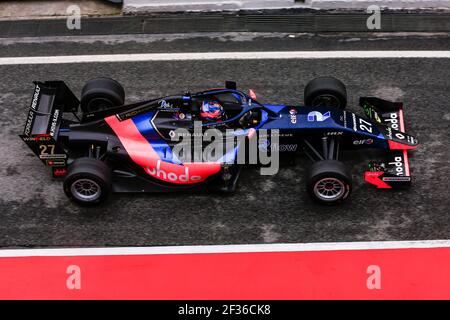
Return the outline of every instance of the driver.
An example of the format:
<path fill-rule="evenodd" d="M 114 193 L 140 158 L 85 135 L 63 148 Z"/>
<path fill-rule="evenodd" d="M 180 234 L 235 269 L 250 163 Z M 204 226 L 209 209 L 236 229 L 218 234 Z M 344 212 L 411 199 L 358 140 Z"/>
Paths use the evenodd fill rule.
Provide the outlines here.
<path fill-rule="evenodd" d="M 213 101 L 203 101 L 200 112 L 200 116 L 203 121 L 212 122 L 219 122 L 223 120 L 225 120 L 225 113 L 224 109 L 221 104 L 217 101 L 211 100 Z"/>

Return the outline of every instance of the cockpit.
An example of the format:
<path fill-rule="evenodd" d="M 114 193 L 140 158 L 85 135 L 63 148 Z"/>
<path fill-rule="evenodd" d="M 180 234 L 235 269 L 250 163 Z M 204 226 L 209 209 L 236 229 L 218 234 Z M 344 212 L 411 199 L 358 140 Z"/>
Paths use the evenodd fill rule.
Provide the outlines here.
<path fill-rule="evenodd" d="M 224 125 L 234 127 L 232 128 L 240 127 L 244 129 L 256 126 L 258 125 L 262 118 L 262 114 L 261 110 L 251 110 L 240 116 L 243 110 L 244 106 L 251 104 L 252 100 L 247 98 L 247 96 L 238 91 L 218 91 L 217 93 L 213 92 L 209 92 L 205 94 L 199 94 L 193 97 L 194 109 L 199 114 L 199 118 L 203 123 L 205 125 L 217 125 L 222 122 Z M 209 110 L 212 113 L 205 112 Z M 216 114 L 218 118 L 214 118 Z"/>
<path fill-rule="evenodd" d="M 197 93 L 193 95 L 187 94 L 180 96 L 173 96 L 163 98 L 150 102 L 129 114 L 137 121 L 143 121 L 149 124 L 149 129 L 153 127 L 155 132 L 168 141 L 177 129 L 185 129 L 189 131 L 193 130 L 199 121 L 204 129 L 214 128 L 219 130 L 236 129 L 244 129 L 257 128 L 267 114 L 262 108 L 258 108 L 258 103 L 240 91 L 218 89 Z"/>

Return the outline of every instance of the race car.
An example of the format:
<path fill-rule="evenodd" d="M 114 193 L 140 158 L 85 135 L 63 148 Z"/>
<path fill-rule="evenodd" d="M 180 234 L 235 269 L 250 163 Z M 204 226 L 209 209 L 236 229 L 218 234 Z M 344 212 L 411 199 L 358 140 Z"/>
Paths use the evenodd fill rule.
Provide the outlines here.
<path fill-rule="evenodd" d="M 359 101 L 366 117 L 361 117 L 345 109 L 347 104 L 347 90 L 342 82 L 332 77 L 322 77 L 311 80 L 305 87 L 303 105 L 265 104 L 259 102 L 253 90 L 246 92 L 237 89 L 236 82 L 226 81 L 225 87 L 152 99 L 125 105 L 125 89 L 116 81 L 109 78 L 97 78 L 88 81 L 83 88 L 80 101 L 63 81 L 34 82 L 35 88 L 23 133 L 20 137 L 52 172 L 54 178 L 64 179 L 64 191 L 68 197 L 79 204 L 90 205 L 103 203 L 112 192 L 161 192 L 202 190 L 231 192 L 235 190 L 241 170 L 248 165 L 257 165 L 267 169 L 268 163 L 260 153 L 265 152 L 271 156 L 279 155 L 281 159 L 293 159 L 300 152 L 313 161 L 305 179 L 306 189 L 313 199 L 322 204 L 338 204 L 348 197 L 352 189 L 352 177 L 349 169 L 340 159 L 343 150 L 355 151 L 373 148 L 386 150 L 386 162 L 371 162 L 364 174 L 365 181 L 379 188 L 392 188 L 409 187 L 411 180 L 408 151 L 418 146 L 417 138 L 405 133 L 403 104 L 372 97 L 362 97 Z M 202 156 L 209 146 L 204 139 L 211 130 L 215 130 L 209 140 L 223 143 L 227 148 L 219 157 L 206 159 Z M 256 160 L 251 157 L 251 142 L 259 137 Z M 195 139 L 201 140 L 193 148 L 187 149 Z"/>

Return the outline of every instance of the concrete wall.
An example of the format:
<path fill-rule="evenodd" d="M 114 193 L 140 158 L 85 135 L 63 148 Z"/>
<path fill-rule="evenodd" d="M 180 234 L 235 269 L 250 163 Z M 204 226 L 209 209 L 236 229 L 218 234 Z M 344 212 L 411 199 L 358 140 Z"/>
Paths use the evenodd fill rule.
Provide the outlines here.
<path fill-rule="evenodd" d="M 124 13 L 163 12 L 188 11 L 211 11 L 234 10 L 271 9 L 290 8 L 337 9 L 364 9 L 373 4 L 383 7 L 394 9 L 408 9 L 429 8 L 450 9 L 450 0 L 374 0 L 310 0 L 301 1 L 289 0 L 195 0 L 124 0 L 124 5 L 123 7 Z"/>

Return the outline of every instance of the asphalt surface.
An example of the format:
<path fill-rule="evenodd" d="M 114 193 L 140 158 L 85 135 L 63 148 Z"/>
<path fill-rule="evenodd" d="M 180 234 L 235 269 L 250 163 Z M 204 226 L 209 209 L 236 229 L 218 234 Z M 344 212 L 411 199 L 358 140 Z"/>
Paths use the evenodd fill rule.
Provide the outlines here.
<path fill-rule="evenodd" d="M 450 237 L 449 216 L 450 162 L 449 132 L 450 124 L 450 61 L 445 59 L 376 59 L 308 60 L 289 60 L 154 62 L 0 66 L 0 162 L 0 247 L 87 246 L 131 246 L 258 243 L 446 239 Z M 104 206 L 92 208 L 82 208 L 70 202 L 64 195 L 61 182 L 52 180 L 48 171 L 18 137 L 22 130 L 33 90 L 32 80 L 65 80 L 78 95 L 85 81 L 95 76 L 110 76 L 120 81 L 126 89 L 128 102 L 189 90 L 193 91 L 220 86 L 226 80 L 235 79 L 240 88 L 253 88 L 261 102 L 301 104 L 304 86 L 309 79 L 323 75 L 335 76 L 347 84 L 350 101 L 349 110 L 362 113 L 357 104 L 358 96 L 369 95 L 405 102 L 406 130 L 420 139 L 421 146 L 411 153 L 411 166 L 414 179 L 412 189 L 402 191 L 378 190 L 363 182 L 362 175 L 369 160 L 383 158 L 383 152 L 344 153 L 344 159 L 352 168 L 354 183 L 352 196 L 340 206 L 326 207 L 313 203 L 305 193 L 304 178 L 309 162 L 300 155 L 295 166 L 283 167 L 276 176 L 261 176 L 256 168 L 243 171 L 236 193 L 232 195 L 210 194 L 114 194 Z M 0 56 L 16 56 L 140 52 L 191 52 L 249 50 L 424 50 L 450 50 L 450 35 L 443 34 L 355 36 L 351 35 L 278 35 L 230 34 L 231 35 L 145 36 L 135 38 L 117 37 L 37 39 L 0 39 Z"/>

